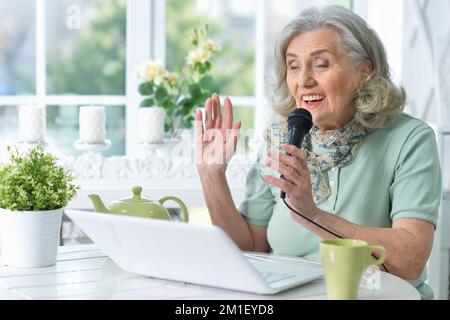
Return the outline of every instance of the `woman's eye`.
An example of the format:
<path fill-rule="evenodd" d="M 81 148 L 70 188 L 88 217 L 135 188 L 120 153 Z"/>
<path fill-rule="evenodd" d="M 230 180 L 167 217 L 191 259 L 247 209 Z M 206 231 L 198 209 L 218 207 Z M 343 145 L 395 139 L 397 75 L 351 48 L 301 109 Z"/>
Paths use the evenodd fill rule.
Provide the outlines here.
<path fill-rule="evenodd" d="M 289 65 L 289 67 L 290 70 L 295 70 L 299 69 L 299 65 L 297 64 L 293 64 L 295 63 Z"/>
<path fill-rule="evenodd" d="M 316 67 L 321 68 L 328 68 L 329 66 L 328 62 L 321 60 L 320 60 L 316 62 Z"/>

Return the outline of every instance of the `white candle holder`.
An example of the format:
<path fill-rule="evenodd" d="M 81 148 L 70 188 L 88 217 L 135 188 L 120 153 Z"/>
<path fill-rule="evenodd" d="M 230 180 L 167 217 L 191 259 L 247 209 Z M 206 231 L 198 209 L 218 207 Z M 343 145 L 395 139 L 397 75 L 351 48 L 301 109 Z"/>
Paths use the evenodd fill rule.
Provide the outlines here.
<path fill-rule="evenodd" d="M 81 106 L 79 114 L 79 142 L 87 144 L 106 144 L 106 127 L 105 106 Z"/>
<path fill-rule="evenodd" d="M 169 156 L 173 148 L 181 142 L 180 138 L 167 135 L 165 135 L 162 141 L 153 143 L 145 142 L 141 142 L 138 144 L 141 148 L 145 150 L 146 155 L 150 156 L 153 155 L 159 155 L 157 156 L 165 157 Z"/>
<path fill-rule="evenodd" d="M 31 105 L 24 105 L 19 107 L 19 143 L 32 145 L 36 145 L 40 143 L 44 144 L 44 137 L 46 129 L 46 118 L 45 107 L 41 106 Z"/>
<path fill-rule="evenodd" d="M 100 152 L 105 151 L 110 148 L 111 144 L 111 140 L 106 140 L 102 143 L 87 143 L 80 140 L 76 140 L 78 141 L 75 141 L 74 146 L 77 150 L 81 151 L 92 152 Z"/>
<path fill-rule="evenodd" d="M 168 138 L 164 138 L 162 141 L 153 143 L 145 142 L 140 142 L 138 143 L 141 148 L 147 151 L 152 152 L 157 150 L 161 150 L 167 148 L 167 145 L 168 147 L 170 141 Z"/>

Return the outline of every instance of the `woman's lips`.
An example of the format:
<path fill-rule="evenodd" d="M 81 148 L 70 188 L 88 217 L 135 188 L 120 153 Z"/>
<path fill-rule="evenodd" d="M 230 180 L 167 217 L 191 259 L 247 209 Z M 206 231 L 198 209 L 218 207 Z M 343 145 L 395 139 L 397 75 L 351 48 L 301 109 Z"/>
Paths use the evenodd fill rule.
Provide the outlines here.
<path fill-rule="evenodd" d="M 314 108 L 319 107 L 326 98 L 325 98 L 321 100 L 311 101 L 305 102 L 307 101 L 303 101 L 303 105 L 307 108 Z"/>

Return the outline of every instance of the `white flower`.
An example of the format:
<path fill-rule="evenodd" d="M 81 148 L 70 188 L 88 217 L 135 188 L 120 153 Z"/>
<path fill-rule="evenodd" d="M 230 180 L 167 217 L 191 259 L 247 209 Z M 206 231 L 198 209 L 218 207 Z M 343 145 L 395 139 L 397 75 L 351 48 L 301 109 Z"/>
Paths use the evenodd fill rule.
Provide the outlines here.
<path fill-rule="evenodd" d="M 167 82 L 170 86 L 174 86 L 178 84 L 180 79 L 180 75 L 178 73 L 174 72 L 169 72 L 171 73 L 167 73 L 165 77 L 167 81 Z"/>
<path fill-rule="evenodd" d="M 202 64 L 206 62 L 210 59 L 211 55 L 211 52 L 208 50 L 203 49 L 205 48 L 198 48 L 188 53 L 187 62 L 190 65 L 192 65 L 196 63 L 200 63 Z"/>
<path fill-rule="evenodd" d="M 209 51 L 210 52 L 216 52 L 220 50 L 220 48 L 218 44 L 212 40 L 210 39 L 209 39 L 203 44 L 203 48 Z"/>
<path fill-rule="evenodd" d="M 166 71 L 161 62 L 159 61 L 150 61 L 146 60 L 134 69 L 134 77 L 141 80 L 148 81 L 153 81 L 156 85 L 160 85 L 164 78 Z"/>

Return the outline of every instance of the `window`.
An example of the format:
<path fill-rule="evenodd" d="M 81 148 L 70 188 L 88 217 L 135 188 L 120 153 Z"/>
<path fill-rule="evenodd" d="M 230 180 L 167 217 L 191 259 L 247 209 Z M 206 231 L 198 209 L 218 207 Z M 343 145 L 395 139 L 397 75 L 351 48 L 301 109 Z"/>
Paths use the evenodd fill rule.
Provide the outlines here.
<path fill-rule="evenodd" d="M 0 26 L 0 123 L 3 123 L 0 136 L 3 145 L 17 143 L 18 106 L 31 104 L 44 105 L 46 109 L 47 121 L 46 141 L 54 151 L 66 154 L 81 154 L 72 146 L 78 137 L 78 108 L 82 105 L 100 104 L 106 106 L 107 128 L 107 138 L 112 141 L 112 147 L 103 155 L 119 155 L 125 153 L 125 64 L 126 0 L 57 0 L 29 1 L 22 0 L 11 2 L 0 2 L 0 10 L 3 17 Z"/>
<path fill-rule="evenodd" d="M 171 70 L 183 65 L 186 54 L 191 48 L 186 34 L 196 27 L 208 24 L 209 37 L 219 43 L 222 49 L 213 62 L 212 75 L 219 87 L 221 96 L 233 96 L 235 121 L 242 121 L 244 129 L 254 129 L 254 116 L 255 74 L 255 52 L 256 16 L 258 1 L 254 0 L 239 1 L 233 0 L 228 1 L 218 0 L 205 1 L 193 0 L 168 0 L 166 22 L 167 48 L 166 63 Z"/>
<path fill-rule="evenodd" d="M 125 46 L 126 20 L 126 2 L 122 0 L 95 1 L 89 0 L 46 0 L 46 18 L 47 94 L 114 95 L 125 95 Z M 75 20 L 80 17 L 79 23 Z"/>
<path fill-rule="evenodd" d="M 34 15 L 35 7 L 33 3 L 29 4 L 28 0 L 13 1 L 4 1 L 0 2 L 0 11 L 2 15 L 0 22 L 0 95 L 23 94 L 29 94 L 35 92 L 35 74 L 34 72 L 36 63 L 35 56 L 35 34 L 33 33 L 35 20 Z"/>
<path fill-rule="evenodd" d="M 172 67 L 181 66 L 184 62 L 185 54 L 190 49 L 186 33 L 190 31 L 195 27 L 207 24 L 209 28 L 209 36 L 221 44 L 222 50 L 220 54 L 220 59 L 216 59 L 213 70 L 213 74 L 224 95 L 245 96 L 250 96 L 254 94 L 255 29 L 256 0 L 238 1 L 228 1 L 216 0 L 212 1 L 182 0 L 169 0 L 167 4 L 167 66 Z M 179 31 L 184 30 L 184 34 Z"/>

